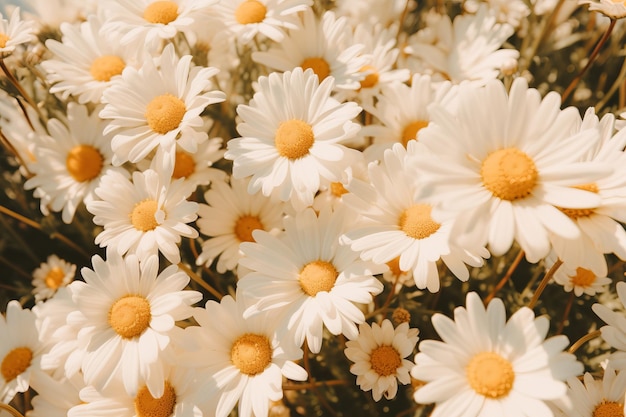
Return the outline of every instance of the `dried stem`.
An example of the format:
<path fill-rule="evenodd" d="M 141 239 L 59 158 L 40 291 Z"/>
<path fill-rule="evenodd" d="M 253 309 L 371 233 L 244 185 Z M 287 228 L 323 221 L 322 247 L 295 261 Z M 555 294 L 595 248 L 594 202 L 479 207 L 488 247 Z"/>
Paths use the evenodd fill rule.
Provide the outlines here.
<path fill-rule="evenodd" d="M 594 331 L 589 333 L 585 335 L 576 341 L 568 350 L 568 352 L 573 354 L 574 353 L 585 343 L 598 337 L 602 334 L 600 330 L 596 330 Z"/>
<path fill-rule="evenodd" d="M 540 296 L 550 280 L 554 274 L 563 263 L 559 258 L 552 267 L 548 271 L 544 276 L 528 305 L 529 308 L 533 309 L 535 306 Z"/>
<path fill-rule="evenodd" d="M 497 284 L 485 299 L 483 304 L 487 305 L 495 296 L 499 290 L 503 288 L 510 278 L 520 263 L 526 253 L 521 249 L 518 254 L 503 277 Z"/>
<path fill-rule="evenodd" d="M 13 416 L 14 417 L 24 417 L 23 415 L 11 406 L 0 402 L 0 409 L 1 409 L 7 412 Z"/>
<path fill-rule="evenodd" d="M 575 296 L 573 289 L 564 310 L 563 316 L 560 322 L 556 332 L 557 335 L 562 333 L 571 310 Z"/>
<path fill-rule="evenodd" d="M 177 266 L 189 275 L 191 279 L 214 296 L 220 301 L 224 295 L 218 291 L 204 280 L 187 266 L 181 262 Z"/>

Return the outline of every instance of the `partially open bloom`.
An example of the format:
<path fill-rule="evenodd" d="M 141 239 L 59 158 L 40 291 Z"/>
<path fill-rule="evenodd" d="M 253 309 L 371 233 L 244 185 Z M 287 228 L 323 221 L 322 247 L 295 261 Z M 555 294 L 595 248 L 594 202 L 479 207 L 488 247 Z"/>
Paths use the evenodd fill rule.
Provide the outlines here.
<path fill-rule="evenodd" d="M 76 269 L 76 265 L 72 264 L 61 259 L 55 254 L 49 256 L 44 264 L 43 262 L 33 273 L 33 281 L 35 300 L 40 301 L 45 300 L 53 296 L 59 288 L 67 286 L 74 278 Z"/>
<path fill-rule="evenodd" d="M 10 55 L 16 48 L 19 45 L 34 41 L 36 39 L 35 32 L 35 22 L 31 20 L 21 20 L 20 15 L 20 8 L 16 7 L 8 20 L 3 18 L 0 21 L 0 57 L 4 57 Z"/>

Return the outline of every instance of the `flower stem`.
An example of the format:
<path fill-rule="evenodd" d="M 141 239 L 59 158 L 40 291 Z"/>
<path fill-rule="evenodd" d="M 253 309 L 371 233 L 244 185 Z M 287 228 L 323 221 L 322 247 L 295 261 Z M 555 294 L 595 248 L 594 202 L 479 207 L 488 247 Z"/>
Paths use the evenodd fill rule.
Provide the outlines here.
<path fill-rule="evenodd" d="M 573 289 L 564 310 L 563 316 L 556 332 L 557 335 L 562 333 L 571 310 L 575 296 Z"/>
<path fill-rule="evenodd" d="M 533 309 L 535 306 L 540 296 L 550 280 L 554 274 L 563 263 L 559 258 L 548 271 L 544 276 L 528 305 L 529 308 Z"/>
<path fill-rule="evenodd" d="M 510 278 L 516 269 L 526 253 L 521 249 L 518 254 L 503 277 L 497 284 L 486 298 L 485 297 L 484 304 L 486 305 L 493 299 L 499 290 L 503 288 Z"/>
<path fill-rule="evenodd" d="M 220 301 L 224 295 L 222 294 L 206 282 L 199 276 L 187 266 L 181 262 L 177 266 L 190 276 L 191 279 L 214 296 Z"/>
<path fill-rule="evenodd" d="M 598 337 L 602 334 L 600 330 L 596 330 L 594 331 L 589 333 L 585 335 L 579 339 L 574 343 L 572 345 L 568 350 L 568 352 L 573 354 L 574 353 L 585 343 Z"/>
<path fill-rule="evenodd" d="M 24 417 L 24 416 L 11 406 L 0 402 L 0 409 L 4 410 L 14 417 Z"/>

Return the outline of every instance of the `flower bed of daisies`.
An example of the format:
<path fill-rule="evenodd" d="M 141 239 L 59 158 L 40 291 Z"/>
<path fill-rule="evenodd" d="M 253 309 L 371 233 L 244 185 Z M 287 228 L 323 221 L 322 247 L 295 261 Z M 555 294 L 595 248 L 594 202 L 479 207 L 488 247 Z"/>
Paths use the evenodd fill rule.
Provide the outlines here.
<path fill-rule="evenodd" d="M 35 417 L 199 417 L 396 416 L 471 417 L 528 416 L 623 417 L 626 388 L 626 230 L 626 122 L 626 69 L 624 49 L 626 5 L 618 1 L 510 0 L 427 1 L 401 0 L 25 0 L 24 4 L 5 6 L 0 23 L 0 336 L 0 414 Z"/>

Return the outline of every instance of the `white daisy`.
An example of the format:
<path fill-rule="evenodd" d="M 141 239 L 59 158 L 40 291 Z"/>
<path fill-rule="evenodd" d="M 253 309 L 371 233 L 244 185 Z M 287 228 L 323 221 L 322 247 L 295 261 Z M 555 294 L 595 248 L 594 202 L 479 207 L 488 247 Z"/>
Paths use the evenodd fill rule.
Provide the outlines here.
<path fill-rule="evenodd" d="M 95 237 L 95 243 L 103 247 L 109 246 L 119 254 L 136 254 L 142 260 L 160 251 L 170 262 L 177 264 L 180 260 L 180 251 L 178 245 L 183 237 L 194 238 L 198 236 L 198 231 L 188 224 L 197 219 L 198 203 L 187 201 L 188 189 L 181 178 L 172 182 L 163 175 L 150 169 L 143 172 L 134 172 L 131 181 L 117 172 L 113 171 L 102 177 L 99 187 L 94 191 L 98 198 L 88 203 L 86 208 L 94 215 L 93 222 L 105 228 Z"/>
<path fill-rule="evenodd" d="M 222 274 L 229 270 L 234 270 L 241 256 L 239 245 L 243 242 L 255 242 L 251 232 L 258 229 L 267 231 L 273 234 L 282 229 L 283 205 L 264 195 L 251 195 L 247 193 L 248 180 L 230 178 L 230 185 L 224 182 L 214 182 L 209 190 L 204 195 L 205 201 L 209 204 L 200 204 L 198 213 L 199 217 L 196 223 L 199 229 L 200 233 L 209 237 L 202 244 L 202 252 L 195 262 L 199 265 L 205 264 L 209 266 L 219 257 L 216 266 L 217 271 Z"/>
<path fill-rule="evenodd" d="M 46 262 L 42 263 L 33 273 L 33 279 L 32 284 L 34 287 L 33 291 L 36 302 L 43 301 L 52 297 L 59 288 L 67 286 L 75 277 L 76 265 L 70 263 L 60 259 L 56 254 L 48 256 Z"/>
<path fill-rule="evenodd" d="M 393 325 L 390 320 L 385 319 L 380 326 L 376 322 L 371 325 L 364 323 L 359 326 L 359 334 L 357 338 L 346 342 L 345 356 L 355 364 L 350 366 L 350 372 L 357 376 L 357 383 L 363 391 L 371 391 L 375 401 L 379 401 L 384 394 L 386 399 L 392 399 L 396 396 L 399 382 L 405 386 L 411 382 L 409 373 L 414 364 L 405 358 L 413 353 L 418 337 L 419 330 L 414 328 L 410 329 L 408 323 L 403 323 L 394 329 Z"/>
<path fill-rule="evenodd" d="M 42 24 L 57 28 L 64 22 L 78 22 L 84 20 L 87 15 L 97 12 L 97 6 L 98 0 L 23 0 L 19 3 L 23 3 L 28 9 L 34 13 L 35 19 L 39 20 Z"/>
<path fill-rule="evenodd" d="M 0 90 L 0 128 L 7 144 L 3 139 L 1 143 L 7 150 L 14 154 L 21 165 L 20 171 L 24 177 L 28 177 L 30 173 L 28 169 L 31 163 L 35 162 L 35 157 L 32 151 L 33 147 L 33 128 L 29 125 L 27 120 L 24 116 L 22 108 L 18 105 L 18 101 L 4 90 Z M 44 135 L 45 131 L 38 118 L 34 109 L 26 106 L 26 111 L 31 121 L 34 125 L 34 131 L 43 133 Z"/>
<path fill-rule="evenodd" d="M 609 359 L 609 363 L 616 369 L 622 370 L 626 368 L 626 326 L 624 322 L 624 316 L 623 312 L 617 311 L 613 311 L 603 304 L 597 303 L 592 306 L 593 311 L 608 325 L 601 327 L 602 338 L 613 348 L 618 351 L 612 353 Z M 616 284 L 616 290 L 622 306 L 626 306 L 626 282 L 621 281 Z"/>
<path fill-rule="evenodd" d="M 160 147 L 170 158 L 172 166 L 174 163 L 176 143 L 186 151 L 192 153 L 197 152 L 197 146 L 208 139 L 208 134 L 203 130 L 204 124 L 201 114 L 208 105 L 223 101 L 225 97 L 221 91 L 207 91 L 212 85 L 210 80 L 218 71 L 217 69 L 191 65 L 192 56 L 188 55 L 178 58 L 172 45 L 168 44 L 158 60 L 147 59 L 139 70 L 127 66 L 121 75 L 103 94 L 102 100 L 106 105 L 99 114 L 103 119 L 112 119 L 105 129 L 104 134 L 114 134 L 111 144 L 114 154 L 113 163 L 119 165 L 126 161 L 135 163 L 143 159 L 155 148 Z"/>
<path fill-rule="evenodd" d="M 562 237 L 574 239 L 580 235 L 578 228 L 570 218 L 557 208 L 592 208 L 598 206 L 600 199 L 596 194 L 571 187 L 597 180 L 609 171 L 601 164 L 590 162 L 579 162 L 581 157 L 598 142 L 599 130 L 594 128 L 573 133 L 571 128 L 579 117 L 576 109 L 570 108 L 560 111 L 560 96 L 552 91 L 542 100 L 537 90 L 529 88 L 524 78 L 516 78 L 508 95 L 501 81 L 492 80 L 484 87 L 460 86 L 456 117 L 437 103 L 430 107 L 431 121 L 428 127 L 420 131 L 421 139 L 417 142 L 412 166 L 416 167 L 429 193 L 441 203 L 441 209 L 458 213 L 458 233 L 465 242 L 481 245 L 489 244 L 490 252 L 498 256 L 507 252 L 515 239 L 525 252 L 527 260 L 534 263 L 547 256 L 550 249 L 549 232 Z"/>
<path fill-rule="evenodd" d="M 41 198 L 40 209 L 45 216 L 51 211 L 56 212 L 62 211 L 62 220 L 68 224 L 72 222 L 76 211 L 81 203 L 88 204 L 95 198 L 94 192 L 102 177 L 110 172 L 128 176 L 125 170 L 111 166 L 112 153 L 110 147 L 110 138 L 102 134 L 107 123 L 99 118 L 97 108 L 90 115 L 86 106 L 69 103 L 67 109 L 67 120 L 65 124 L 60 119 L 49 119 L 47 126 L 49 135 L 37 135 L 33 136 L 35 161 L 28 168 L 34 175 L 24 185 L 25 189 L 35 189 L 35 197 Z"/>
<path fill-rule="evenodd" d="M 575 296 L 579 297 L 585 294 L 592 296 L 607 290 L 612 281 L 609 277 L 596 275 L 593 271 L 579 266 L 563 263 L 556 271 L 553 277 L 555 282 L 563 287 L 566 292 L 574 292 Z M 545 266 L 547 270 L 553 265 L 555 260 L 550 255 L 546 260 Z"/>
<path fill-rule="evenodd" d="M 620 19 L 626 17 L 626 5 L 623 1 L 613 0 L 578 0 L 578 4 L 589 4 L 589 11 L 596 11 L 601 13 L 612 19 Z"/>
<path fill-rule="evenodd" d="M 292 199 L 309 206 L 320 186 L 320 177 L 333 181 L 340 181 L 343 170 L 355 159 L 358 152 L 343 146 L 341 142 L 353 137 L 359 129 L 359 125 L 350 121 L 362 111 L 355 103 L 341 103 L 330 97 L 334 82 L 332 76 L 320 83 L 312 70 L 304 71 L 297 67 L 293 72 L 275 73 L 259 78 L 259 90 L 249 104 L 237 106 L 237 112 L 243 121 L 237 125 L 237 130 L 243 137 L 229 140 L 225 158 L 233 161 L 233 176 L 238 179 L 252 175 L 248 189 L 252 195 L 260 190 L 268 197 L 275 188 L 281 201 Z"/>
<path fill-rule="evenodd" d="M 358 259 L 358 253 L 354 252 L 347 246 L 339 244 L 339 237 L 352 223 L 344 210 L 332 212 L 328 209 L 321 211 L 318 215 L 309 208 L 291 217 L 284 218 L 285 233 L 277 237 L 263 231 L 254 232 L 255 243 L 242 243 L 240 247 L 245 256 L 240 260 L 240 264 L 252 271 L 238 280 L 238 291 L 250 298 L 251 305 L 245 313 L 246 318 L 263 311 L 274 311 L 279 315 L 284 327 L 294 334 L 295 342 L 300 346 L 306 341 L 311 351 L 317 353 L 321 349 L 324 326 L 334 335 L 342 334 L 354 339 L 358 333 L 357 326 L 365 321 L 364 315 L 357 305 L 371 303 L 373 295 L 379 294 L 383 288 L 382 283 L 373 276 L 384 271 L 387 267 Z"/>
<path fill-rule="evenodd" d="M 46 373 L 42 373 L 39 377 L 37 387 L 38 391 L 31 401 L 32 409 L 26 412 L 26 417 L 68 417 L 68 412 L 71 408 L 81 404 L 81 400 L 79 396 L 79 392 L 84 386 L 84 381 L 81 374 L 77 374 L 70 378 L 54 379 Z"/>
<path fill-rule="evenodd" d="M 27 43 L 36 41 L 35 30 L 36 21 L 30 20 L 21 20 L 20 15 L 20 7 L 15 7 L 8 20 L 3 18 L 0 21 L 0 57 L 4 58 L 11 54 L 15 50 L 17 46 Z"/>
<path fill-rule="evenodd" d="M 243 416 L 267 417 L 270 401 L 278 401 L 283 397 L 282 382 L 284 377 L 299 381 L 307 380 L 307 372 L 294 362 L 302 358 L 303 352 L 289 338 L 277 334 L 277 323 L 261 315 L 244 319 L 243 314 L 246 306 L 239 295 L 236 301 L 228 294 L 219 302 L 209 300 L 204 308 L 195 308 L 194 317 L 200 326 L 189 326 L 185 330 L 189 346 L 196 347 L 185 354 L 185 359 L 198 371 L 199 377 L 205 380 L 200 394 L 205 398 L 213 398 L 218 403 L 213 415 L 217 417 L 227 417 L 239 401 L 238 415 Z"/>
<path fill-rule="evenodd" d="M 498 298 L 493 299 L 486 308 L 478 295 L 472 292 L 467 295 L 466 307 L 457 307 L 454 312 L 455 321 L 439 313 L 432 316 L 432 324 L 443 341 L 425 340 L 420 343 L 419 352 L 415 357 L 415 367 L 410 371 L 413 377 L 427 383 L 415 392 L 414 397 L 418 403 L 437 403 L 431 417 L 481 417 L 502 416 L 511 414 L 550 417 L 554 415 L 545 402 L 563 397 L 567 391 L 565 380 L 583 372 L 583 366 L 574 355 L 562 351 L 570 343 L 565 335 L 560 335 L 545 339 L 550 324 L 546 316 L 536 317 L 531 309 L 521 306 L 505 324 L 506 315 L 504 303 Z"/>
<path fill-rule="evenodd" d="M 414 10 L 416 6 L 415 0 L 390 0 L 382 2 L 378 0 L 335 0 L 336 13 L 341 16 L 347 16 L 350 20 L 353 26 L 365 22 L 372 25 L 381 24 L 386 27 L 398 22 L 401 18 L 405 10 L 410 11 Z"/>
<path fill-rule="evenodd" d="M 158 273 L 159 263 L 157 256 L 152 256 L 140 263 L 135 255 L 127 255 L 124 259 L 114 251 L 108 251 L 106 261 L 96 255 L 92 259 L 94 269 L 82 268 L 81 273 L 85 282 L 75 281 L 69 285 L 78 310 L 76 314 L 72 313 L 68 319 L 71 325 L 81 327 L 78 336 L 79 348 L 85 352 L 82 369 L 86 384 L 101 390 L 113 385 L 122 383 L 125 390 L 129 395 L 136 395 L 145 383 L 153 397 L 160 397 L 165 389 L 162 356 L 170 341 L 170 334 L 176 326 L 175 321 L 187 319 L 192 313 L 191 304 L 198 302 L 203 296 L 195 291 L 184 290 L 189 282 L 189 277 L 174 264 Z"/>

